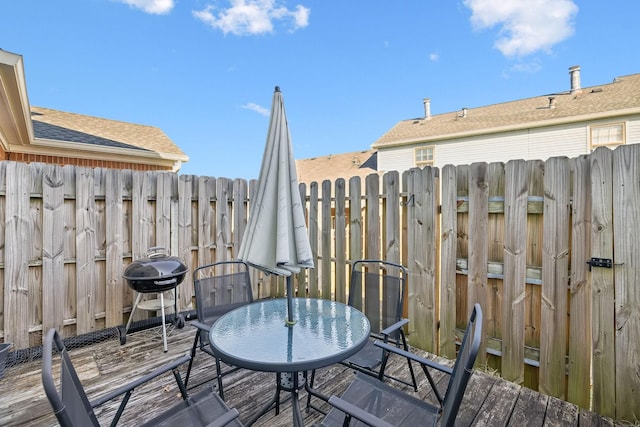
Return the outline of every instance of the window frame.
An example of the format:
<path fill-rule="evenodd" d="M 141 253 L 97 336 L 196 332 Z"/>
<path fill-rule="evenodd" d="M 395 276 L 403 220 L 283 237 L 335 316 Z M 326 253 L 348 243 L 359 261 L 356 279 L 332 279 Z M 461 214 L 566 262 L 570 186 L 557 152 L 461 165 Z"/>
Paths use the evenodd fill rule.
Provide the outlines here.
<path fill-rule="evenodd" d="M 434 166 L 435 162 L 436 152 L 436 145 L 425 145 L 419 146 L 414 148 L 414 163 L 416 167 Z M 421 150 L 425 150 L 430 148 L 431 152 L 431 160 L 426 160 L 418 161 L 418 152 Z"/>
<path fill-rule="evenodd" d="M 589 128 L 589 143 L 590 151 L 594 151 L 597 147 L 605 147 L 614 148 L 621 145 L 626 145 L 626 122 L 616 122 L 612 123 L 608 123 L 604 124 L 592 125 Z M 602 143 L 594 143 L 594 131 L 610 128 L 613 128 L 618 126 L 621 130 L 621 141 Z"/>

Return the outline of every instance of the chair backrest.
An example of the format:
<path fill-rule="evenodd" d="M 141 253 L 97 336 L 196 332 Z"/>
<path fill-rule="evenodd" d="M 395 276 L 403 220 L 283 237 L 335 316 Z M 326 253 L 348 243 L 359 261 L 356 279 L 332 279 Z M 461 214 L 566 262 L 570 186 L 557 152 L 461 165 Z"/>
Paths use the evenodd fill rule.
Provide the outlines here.
<path fill-rule="evenodd" d="M 248 265 L 244 261 L 236 260 L 232 261 L 224 261 L 210 264 L 199 267 L 195 270 L 193 276 L 196 301 L 196 313 L 200 322 L 211 325 L 218 317 L 239 306 L 253 301 L 251 282 Z"/>
<path fill-rule="evenodd" d="M 406 270 L 402 265 L 380 260 L 360 260 L 353 263 L 351 273 L 349 288 L 348 304 L 362 311 L 370 321 L 372 335 L 376 336 L 382 330 L 400 320 L 402 316 L 406 275 Z"/>
<path fill-rule="evenodd" d="M 453 369 L 447 388 L 443 403 L 443 407 L 441 423 L 442 426 L 453 426 L 459 408 L 466 388 L 471 375 L 473 371 L 473 367 L 479 350 L 482 336 L 482 328 L 483 318 L 481 306 L 476 303 L 473 308 Z"/>
<path fill-rule="evenodd" d="M 99 426 L 98 421 L 70 359 L 69 355 L 62 339 L 57 330 L 51 328 L 46 335 L 43 350 L 43 357 L 42 380 L 45 392 L 57 419 L 62 427 L 85 426 Z M 54 344 L 60 360 L 60 390 L 56 386 L 53 374 L 53 360 Z"/>

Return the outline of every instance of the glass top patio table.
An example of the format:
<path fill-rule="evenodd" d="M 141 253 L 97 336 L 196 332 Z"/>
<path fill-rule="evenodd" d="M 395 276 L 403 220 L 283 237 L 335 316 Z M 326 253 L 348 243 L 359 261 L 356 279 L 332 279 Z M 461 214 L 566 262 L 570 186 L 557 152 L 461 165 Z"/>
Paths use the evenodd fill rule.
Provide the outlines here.
<path fill-rule="evenodd" d="M 210 329 L 210 341 L 213 351 L 224 361 L 233 365 L 258 371 L 295 373 L 327 366 L 345 359 L 360 350 L 368 340 L 370 329 L 369 321 L 363 313 L 352 307 L 342 303 L 328 300 L 308 298 L 293 298 L 293 317 L 295 324 L 287 327 L 287 300 L 282 298 L 259 301 L 242 306 L 222 316 Z"/>

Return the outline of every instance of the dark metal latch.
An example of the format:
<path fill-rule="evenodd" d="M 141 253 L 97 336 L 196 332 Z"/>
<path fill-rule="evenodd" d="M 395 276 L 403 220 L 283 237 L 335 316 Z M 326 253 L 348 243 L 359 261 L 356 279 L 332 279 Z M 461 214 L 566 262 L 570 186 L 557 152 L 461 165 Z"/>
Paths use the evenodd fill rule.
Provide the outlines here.
<path fill-rule="evenodd" d="M 611 268 L 613 267 L 613 263 L 611 259 L 603 258 L 592 257 L 589 261 L 585 262 L 589 265 L 589 271 L 591 271 L 592 267 L 600 267 Z"/>

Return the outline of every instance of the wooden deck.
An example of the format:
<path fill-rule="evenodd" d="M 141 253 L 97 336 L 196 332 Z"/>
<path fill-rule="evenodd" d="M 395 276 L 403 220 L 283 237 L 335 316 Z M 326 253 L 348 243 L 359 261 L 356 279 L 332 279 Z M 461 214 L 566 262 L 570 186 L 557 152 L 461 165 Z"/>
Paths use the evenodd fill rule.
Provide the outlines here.
<path fill-rule="evenodd" d="M 476 371 L 472 377 L 457 420 L 457 426 L 605 426 L 621 425 L 565 402 L 510 383 L 488 374 Z M 95 397 L 172 358 L 187 353 L 191 346 L 195 329 L 188 325 L 182 329 L 174 329 L 169 336 L 169 352 L 163 353 L 161 338 L 156 331 L 150 330 L 128 334 L 126 344 L 121 346 L 117 335 L 106 341 L 76 349 L 71 352 L 74 363 L 90 397 Z M 52 426 L 57 424 L 42 389 L 40 376 L 41 362 L 35 361 L 8 368 L 0 384 L 0 426 Z M 247 420 L 254 414 L 272 397 L 274 390 L 275 374 L 241 370 L 225 378 L 225 398 L 229 405 L 238 409 L 241 420 Z M 119 425 L 135 426 L 161 408 L 165 408 L 179 399 L 173 376 L 169 374 L 153 384 L 141 388 L 134 393 Z M 339 394 L 346 386 L 353 373 L 340 364 L 318 371 L 316 382 L 318 388 L 328 394 Z M 254 425 L 274 427 L 292 425 L 291 402 L 286 399 L 281 405 L 281 413 L 276 416 L 273 410 L 258 420 Z M 213 359 L 200 352 L 196 357 L 191 382 L 207 382 L 212 377 Z M 106 406 L 97 413 L 102 425 L 108 425 L 114 410 L 114 405 Z M 306 425 L 311 425 L 322 417 L 317 411 L 303 412 Z M 429 388 L 423 373 L 417 375 L 421 384 L 419 395 L 425 399 Z M 397 358 L 388 368 L 401 374 L 406 368 L 406 363 Z M 301 407 L 305 406 L 307 394 L 303 391 L 301 395 Z M 206 385 L 188 385 L 194 391 Z"/>

